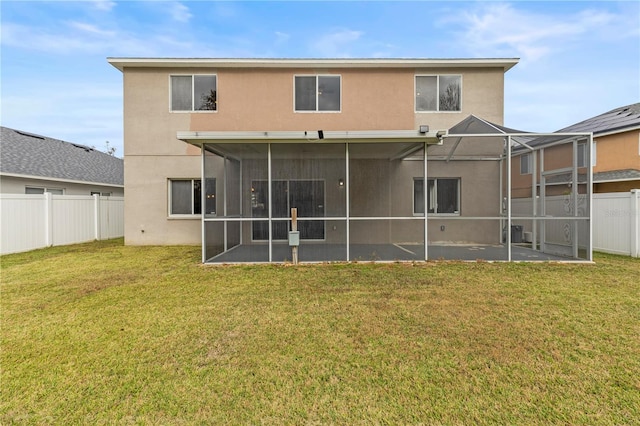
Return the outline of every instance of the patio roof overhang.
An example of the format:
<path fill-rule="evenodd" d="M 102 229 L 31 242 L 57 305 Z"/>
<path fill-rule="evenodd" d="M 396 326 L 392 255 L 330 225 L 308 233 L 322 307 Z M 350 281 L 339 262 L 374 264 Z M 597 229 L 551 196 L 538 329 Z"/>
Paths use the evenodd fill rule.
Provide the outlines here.
<path fill-rule="evenodd" d="M 373 143 L 408 142 L 433 144 L 442 144 L 442 138 L 447 135 L 447 130 L 427 132 L 421 132 L 417 130 L 379 130 L 357 131 L 332 131 L 315 130 L 311 131 L 177 131 L 177 139 L 196 146 L 201 146 L 206 143 L 333 143 Z"/>

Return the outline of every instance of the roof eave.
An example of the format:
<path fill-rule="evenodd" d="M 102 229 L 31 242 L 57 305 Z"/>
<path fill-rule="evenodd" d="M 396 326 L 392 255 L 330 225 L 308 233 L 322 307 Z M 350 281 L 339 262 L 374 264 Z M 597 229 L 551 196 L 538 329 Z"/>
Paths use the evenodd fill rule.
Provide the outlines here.
<path fill-rule="evenodd" d="M 126 68 L 480 68 L 484 67 L 495 68 L 501 68 L 506 72 L 519 62 L 519 58 L 429 59 L 423 58 L 406 58 L 370 59 L 357 58 L 353 59 L 339 59 L 335 58 L 323 59 L 295 59 L 271 58 L 137 58 L 108 57 L 107 61 L 121 72 Z"/>
<path fill-rule="evenodd" d="M 69 183 L 86 185 L 111 187 L 118 188 L 124 188 L 124 184 L 119 184 L 103 182 L 89 181 L 85 181 L 76 179 L 62 178 L 47 176 L 34 175 L 17 173 L 5 172 L 0 172 L 0 176 L 4 176 L 11 177 L 36 180 L 49 181 Z"/>

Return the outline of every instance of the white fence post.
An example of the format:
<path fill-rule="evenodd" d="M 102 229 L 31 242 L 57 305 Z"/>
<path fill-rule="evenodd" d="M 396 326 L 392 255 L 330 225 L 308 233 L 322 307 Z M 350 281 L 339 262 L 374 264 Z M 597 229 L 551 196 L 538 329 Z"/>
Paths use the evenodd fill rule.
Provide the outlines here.
<path fill-rule="evenodd" d="M 100 205 L 100 195 L 96 194 L 93 194 L 93 198 L 94 204 L 93 202 L 94 218 L 94 240 L 100 240 L 100 218 L 101 214 Z"/>
<path fill-rule="evenodd" d="M 640 257 L 640 188 L 631 190 L 629 215 L 630 235 L 631 235 L 630 254 L 633 257 Z"/>
<path fill-rule="evenodd" d="M 45 226 L 45 242 L 47 248 L 53 245 L 53 209 L 52 194 L 48 192 L 43 193 L 44 199 L 44 210 Z"/>

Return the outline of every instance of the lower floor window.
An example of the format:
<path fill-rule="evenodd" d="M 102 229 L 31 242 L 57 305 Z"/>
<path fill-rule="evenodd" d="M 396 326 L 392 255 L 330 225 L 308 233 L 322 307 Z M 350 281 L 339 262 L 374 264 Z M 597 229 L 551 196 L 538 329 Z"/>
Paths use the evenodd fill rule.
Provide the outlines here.
<path fill-rule="evenodd" d="M 169 215 L 198 215 L 202 213 L 202 185 L 200 179 L 169 179 Z M 216 215 L 216 178 L 206 178 L 205 199 L 205 214 Z"/>
<path fill-rule="evenodd" d="M 190 215 L 201 214 L 201 179 L 171 179 L 169 187 L 169 211 L 170 215 Z"/>
<path fill-rule="evenodd" d="M 65 190 L 61 189 L 50 188 L 36 187 L 26 187 L 25 190 L 25 194 L 39 194 L 50 193 L 54 195 L 63 195 Z"/>
<path fill-rule="evenodd" d="M 427 180 L 427 205 L 428 213 L 437 214 L 459 214 L 460 210 L 460 178 L 434 178 Z M 424 214 L 425 199 L 424 178 L 414 178 L 414 205 L 413 212 L 420 215 Z"/>

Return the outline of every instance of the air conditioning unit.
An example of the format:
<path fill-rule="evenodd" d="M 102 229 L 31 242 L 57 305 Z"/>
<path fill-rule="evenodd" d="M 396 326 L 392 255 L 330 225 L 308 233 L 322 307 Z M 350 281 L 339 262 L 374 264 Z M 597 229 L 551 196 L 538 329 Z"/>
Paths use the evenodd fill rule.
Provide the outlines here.
<path fill-rule="evenodd" d="M 530 243 L 532 242 L 532 232 L 528 231 L 524 231 L 526 232 L 523 232 L 523 242 Z"/>

